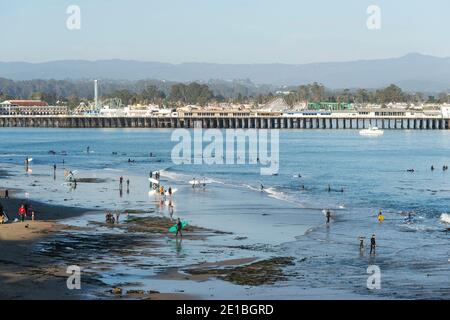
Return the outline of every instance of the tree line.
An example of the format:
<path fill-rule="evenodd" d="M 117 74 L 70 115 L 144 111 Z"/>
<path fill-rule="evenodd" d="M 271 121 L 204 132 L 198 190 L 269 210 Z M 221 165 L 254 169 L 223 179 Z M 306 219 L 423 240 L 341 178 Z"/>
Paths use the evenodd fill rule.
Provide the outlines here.
<path fill-rule="evenodd" d="M 263 104 L 269 102 L 276 96 L 278 91 L 282 91 L 281 95 L 289 106 L 293 106 L 301 102 L 309 101 L 320 102 L 367 103 L 386 104 L 390 102 L 401 102 L 416 103 L 425 102 L 450 103 L 449 95 L 445 92 L 431 95 L 418 92 L 405 92 L 399 87 L 393 84 L 377 90 L 363 89 L 352 89 L 332 90 L 319 83 L 315 83 L 286 88 L 279 88 L 272 86 L 256 86 L 249 79 L 232 81 L 214 80 L 207 83 L 177 83 L 154 80 L 126 81 L 108 80 L 100 80 L 100 99 L 119 98 L 124 105 L 135 104 L 156 104 L 171 107 L 189 104 L 205 105 L 212 102 L 225 102 L 257 104 Z M 0 78 L 0 101 L 11 99 L 35 99 L 47 101 L 51 105 L 63 103 L 73 108 L 84 102 L 92 101 L 94 93 L 93 86 L 93 81 L 85 80 L 72 81 L 68 80 L 39 80 L 15 81 Z"/>

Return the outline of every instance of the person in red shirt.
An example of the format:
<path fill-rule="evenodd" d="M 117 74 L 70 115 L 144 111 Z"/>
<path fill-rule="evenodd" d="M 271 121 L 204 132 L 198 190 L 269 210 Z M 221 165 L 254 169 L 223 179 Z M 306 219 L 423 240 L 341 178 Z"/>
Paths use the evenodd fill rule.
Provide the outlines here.
<path fill-rule="evenodd" d="M 26 214 L 27 214 L 27 212 L 24 205 L 22 204 L 19 209 L 18 212 L 20 221 L 23 222 L 24 222 Z"/>

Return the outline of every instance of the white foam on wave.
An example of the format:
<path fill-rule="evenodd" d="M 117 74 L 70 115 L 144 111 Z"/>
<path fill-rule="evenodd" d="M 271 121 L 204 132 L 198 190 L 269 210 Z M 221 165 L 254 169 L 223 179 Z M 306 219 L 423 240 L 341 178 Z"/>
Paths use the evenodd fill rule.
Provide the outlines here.
<path fill-rule="evenodd" d="M 191 177 L 186 174 L 178 173 L 170 171 L 165 170 L 161 170 L 160 173 L 161 176 L 167 178 L 171 180 L 185 182 L 189 182 L 187 181 L 191 180 Z"/>
<path fill-rule="evenodd" d="M 446 224 L 449 224 L 450 226 L 450 214 L 446 213 L 442 213 L 444 214 L 441 214 L 440 221 Z"/>
<path fill-rule="evenodd" d="M 189 175 L 186 173 L 181 173 L 165 170 L 161 170 L 160 173 L 162 177 L 168 178 L 168 179 L 187 183 L 193 179 L 195 175 Z M 211 183 L 218 184 L 227 184 L 224 182 L 216 179 L 210 178 L 206 176 L 201 175 L 199 176 L 195 176 L 195 180 L 201 182 L 199 183 L 213 184 Z"/>
<path fill-rule="evenodd" d="M 111 168 L 105 168 L 102 170 L 107 171 L 118 172 L 122 172 L 123 170 Z"/>

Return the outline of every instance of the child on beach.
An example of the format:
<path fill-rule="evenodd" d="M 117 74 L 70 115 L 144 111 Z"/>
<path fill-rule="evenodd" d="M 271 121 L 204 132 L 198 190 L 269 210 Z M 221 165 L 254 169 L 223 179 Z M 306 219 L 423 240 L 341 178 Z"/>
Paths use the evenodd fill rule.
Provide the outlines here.
<path fill-rule="evenodd" d="M 27 213 L 26 209 L 24 204 L 22 204 L 19 209 L 18 211 L 19 219 L 22 223 L 23 222 L 25 221 L 25 217 Z"/>

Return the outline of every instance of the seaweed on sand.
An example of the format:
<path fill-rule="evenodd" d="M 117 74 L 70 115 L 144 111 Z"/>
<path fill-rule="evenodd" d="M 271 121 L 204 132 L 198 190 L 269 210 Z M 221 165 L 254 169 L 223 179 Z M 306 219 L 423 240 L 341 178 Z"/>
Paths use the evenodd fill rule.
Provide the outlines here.
<path fill-rule="evenodd" d="M 236 284 L 241 285 L 256 286 L 276 283 L 276 282 L 285 280 L 285 276 L 282 267 L 295 264 L 292 257 L 276 257 L 269 259 L 255 262 L 250 264 L 229 268 L 218 269 L 204 268 L 192 269 L 188 271 L 190 274 L 197 275 L 214 275 L 223 280 Z"/>

